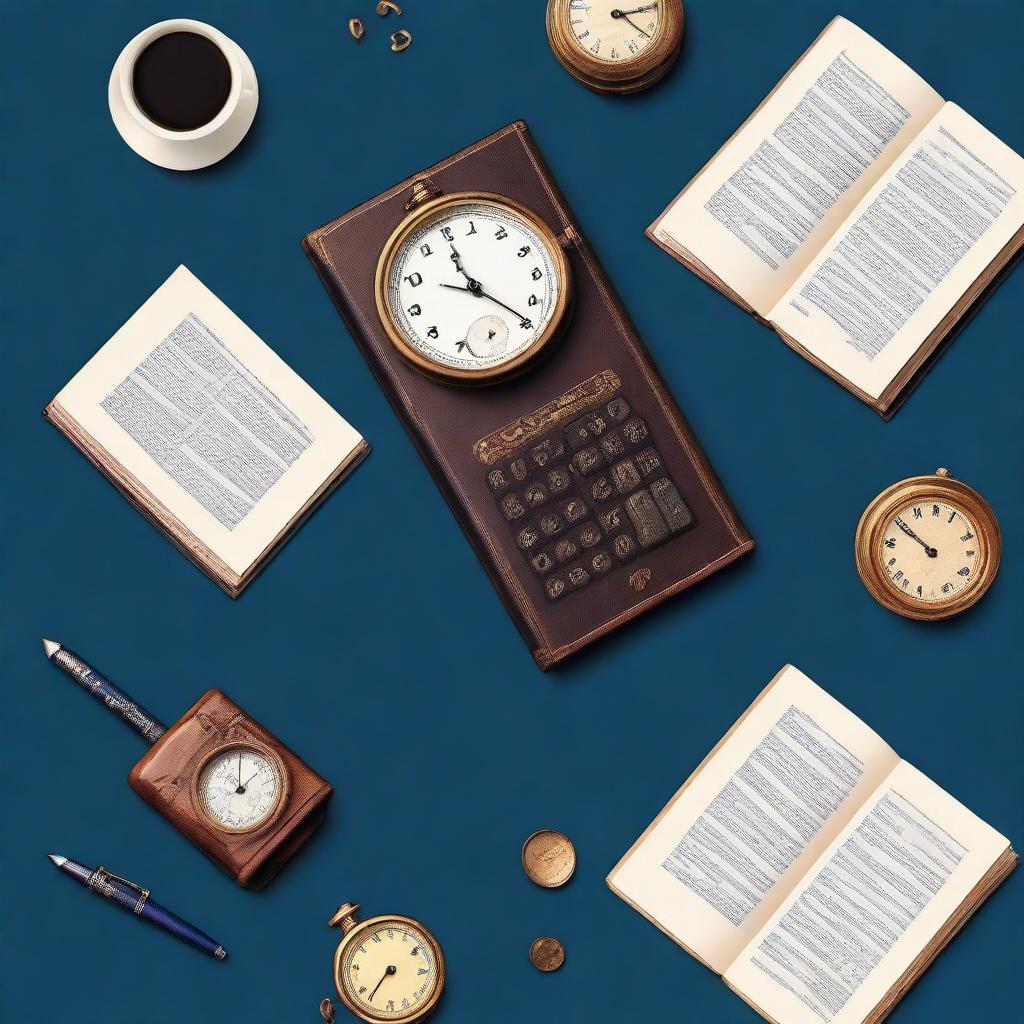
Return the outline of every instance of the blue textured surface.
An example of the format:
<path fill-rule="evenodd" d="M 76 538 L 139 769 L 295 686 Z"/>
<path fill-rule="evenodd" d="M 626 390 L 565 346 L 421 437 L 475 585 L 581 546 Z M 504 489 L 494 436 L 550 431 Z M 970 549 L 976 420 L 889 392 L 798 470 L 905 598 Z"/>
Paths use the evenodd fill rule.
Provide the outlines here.
<path fill-rule="evenodd" d="M 125 2 L 10 4 L 3 8 L 4 236 L 2 595 L 5 886 L 0 1018 L 20 1022 L 317 1021 L 337 935 L 325 923 L 341 901 L 422 917 L 444 942 L 451 976 L 438 1024 L 690 1021 L 711 1024 L 758 1019 L 725 986 L 604 888 L 603 876 L 765 682 L 789 659 L 851 707 L 916 765 L 1012 839 L 1024 844 L 1019 647 L 1024 493 L 1021 397 L 1024 270 L 1011 277 L 888 425 L 644 239 L 642 229 L 732 131 L 837 10 L 857 21 L 1015 149 L 1024 152 L 1020 62 L 1024 17 L 1020 2 L 792 0 L 785 4 L 692 0 L 680 67 L 659 89 L 623 102 L 590 94 L 564 74 L 547 50 L 541 1 L 406 0 L 406 17 L 378 20 L 371 3 Z M 757 540 L 757 552 L 548 676 L 540 674 L 298 247 L 302 233 L 518 116 L 527 119 L 576 213 Z M 39 414 L 41 407 L 180 262 L 185 263 L 370 439 L 375 452 L 235 604 L 166 543 Z M 65 642 L 169 722 L 210 685 L 220 686 L 333 780 L 338 792 L 325 829 L 265 893 L 244 893 L 129 791 L 124 778 L 146 746 L 48 664 L 38 647 L 43 634 Z M 214 22 L 248 50 L 260 78 L 262 102 L 251 136 L 223 165 L 189 177 L 152 168 L 121 144 L 105 109 L 108 69 L 124 43 L 145 24 L 180 13 Z M 980 488 L 1000 515 L 1007 543 L 1001 576 L 982 606 L 945 626 L 904 622 L 871 602 L 855 575 L 850 542 L 859 511 L 885 484 L 942 465 Z M 1017 873 L 895 1012 L 897 1024 L 1018 1018 L 1024 875 Z M 232 959 L 219 965 L 60 880 L 45 854 L 56 848 L 136 880 L 226 944 Z M 561 892 L 532 888 L 518 865 L 522 838 L 543 825 L 565 829 L 579 847 L 577 877 Z M 528 965 L 527 946 L 539 934 L 557 934 L 567 945 L 566 967 L 548 977 Z M 403 23 L 416 38 L 405 55 L 390 54 L 385 36 Z M 344 22 L 358 12 L 369 30 L 357 46 Z"/>

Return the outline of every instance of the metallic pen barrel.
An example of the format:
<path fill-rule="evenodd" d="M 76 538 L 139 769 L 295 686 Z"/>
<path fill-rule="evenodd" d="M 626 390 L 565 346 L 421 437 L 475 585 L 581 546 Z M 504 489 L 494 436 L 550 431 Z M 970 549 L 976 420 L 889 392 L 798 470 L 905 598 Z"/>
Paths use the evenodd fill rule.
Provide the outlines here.
<path fill-rule="evenodd" d="M 127 880 L 108 872 L 102 867 L 91 869 L 68 858 L 50 854 L 50 859 L 61 871 L 70 875 L 93 892 L 167 931 L 176 937 L 218 960 L 224 960 L 228 955 L 222 946 L 203 932 L 151 899 L 148 891 Z"/>
<path fill-rule="evenodd" d="M 152 744 L 166 732 L 166 726 L 88 664 L 78 655 L 52 640 L 43 639 L 43 649 L 48 659 L 88 692 L 101 701 L 112 711 L 120 717 Z"/>

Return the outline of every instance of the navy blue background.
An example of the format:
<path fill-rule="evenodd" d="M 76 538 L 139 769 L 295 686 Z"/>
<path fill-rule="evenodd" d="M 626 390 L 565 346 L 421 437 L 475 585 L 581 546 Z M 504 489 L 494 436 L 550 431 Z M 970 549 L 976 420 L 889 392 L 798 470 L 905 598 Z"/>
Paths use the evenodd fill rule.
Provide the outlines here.
<path fill-rule="evenodd" d="M 1024 272 L 1012 275 L 888 425 L 646 240 L 642 230 L 734 129 L 837 11 L 851 17 L 1019 152 L 1024 152 L 1020 67 L 1024 18 L 1019 2 L 689 0 L 685 46 L 676 72 L 653 92 L 626 100 L 596 96 L 575 83 L 552 58 L 544 33 L 544 1 L 405 0 L 406 16 L 379 20 L 370 0 L 268 4 L 223 0 L 3 4 L 3 478 L 3 938 L 0 1007 L 5 1020 L 103 1022 L 317 1021 L 337 935 L 325 923 L 341 901 L 419 917 L 437 931 L 451 975 L 438 1022 L 752 1022 L 756 1016 L 720 982 L 607 890 L 604 875 L 781 664 L 791 660 L 878 730 L 899 752 L 1019 845 L 1024 842 L 1019 655 L 1022 512 L 1021 316 Z M 527 119 L 578 217 L 759 545 L 753 554 L 547 676 L 539 672 L 299 248 L 301 234 L 518 117 Z M 239 601 L 231 602 L 137 514 L 39 413 L 42 407 L 180 262 L 185 264 L 370 439 L 374 454 L 304 527 Z M 328 825 L 265 893 L 241 891 L 130 791 L 124 781 L 143 745 L 42 659 L 43 634 L 73 647 L 168 722 L 211 686 L 222 687 L 336 784 Z M 194 174 L 167 173 L 142 161 L 119 140 L 106 111 L 107 74 L 122 45 L 145 25 L 173 15 L 209 20 L 245 47 L 258 72 L 262 102 L 250 138 L 220 166 Z M 885 612 L 861 588 L 852 559 L 852 533 L 862 508 L 884 485 L 942 464 L 986 494 L 1005 529 L 1005 563 L 993 590 L 973 612 L 946 624 L 918 625 Z M 894 1014 L 899 1024 L 1008 1019 L 1018 1013 L 1024 875 L 1001 889 Z M 81 891 L 45 860 L 53 849 L 152 886 L 154 896 L 225 943 L 232 959 L 216 964 Z M 578 875 L 560 892 L 533 888 L 518 865 L 522 839 L 544 825 L 566 830 L 578 847 Z M 527 947 L 541 933 L 559 936 L 568 949 L 564 970 L 548 977 L 529 966 Z M 406 54 L 390 54 L 386 36 L 402 24 L 416 37 Z M 368 25 L 362 45 L 349 38 L 345 21 L 358 12 Z"/>

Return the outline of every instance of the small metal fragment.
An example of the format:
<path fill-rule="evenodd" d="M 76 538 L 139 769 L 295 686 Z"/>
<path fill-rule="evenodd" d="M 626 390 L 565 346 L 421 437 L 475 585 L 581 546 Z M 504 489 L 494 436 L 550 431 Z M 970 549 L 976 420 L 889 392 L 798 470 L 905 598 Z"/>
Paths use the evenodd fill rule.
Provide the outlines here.
<path fill-rule="evenodd" d="M 405 29 L 400 29 L 391 35 L 391 50 L 394 52 L 402 52 L 410 46 L 413 40 L 412 34 Z"/>
<path fill-rule="evenodd" d="M 401 8 L 391 0 L 380 0 L 376 5 L 376 11 L 380 16 L 384 17 L 393 12 L 400 16 L 402 12 Z"/>
<path fill-rule="evenodd" d="M 350 33 L 355 40 L 361 41 L 365 33 L 365 26 L 361 19 L 357 17 L 349 18 L 348 26 Z"/>

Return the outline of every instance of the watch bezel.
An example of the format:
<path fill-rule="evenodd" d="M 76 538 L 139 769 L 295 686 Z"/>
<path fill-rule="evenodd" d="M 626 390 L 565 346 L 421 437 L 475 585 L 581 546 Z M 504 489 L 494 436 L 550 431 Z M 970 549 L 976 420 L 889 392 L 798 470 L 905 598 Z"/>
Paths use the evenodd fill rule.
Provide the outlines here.
<path fill-rule="evenodd" d="M 471 386 L 494 384 L 515 377 L 534 365 L 551 351 L 568 324 L 574 299 L 572 273 L 562 245 L 554 231 L 531 209 L 508 197 L 488 192 L 463 191 L 439 195 L 416 206 L 391 234 L 380 255 L 375 278 L 375 300 L 380 321 L 389 339 L 405 360 L 426 375 L 443 383 Z M 408 237 L 444 209 L 474 204 L 492 206 L 528 224 L 549 250 L 559 285 L 559 293 L 545 329 L 524 349 L 511 359 L 493 366 L 471 370 L 446 366 L 429 358 L 409 342 L 392 311 L 389 292 L 389 281 L 393 265 Z"/>

